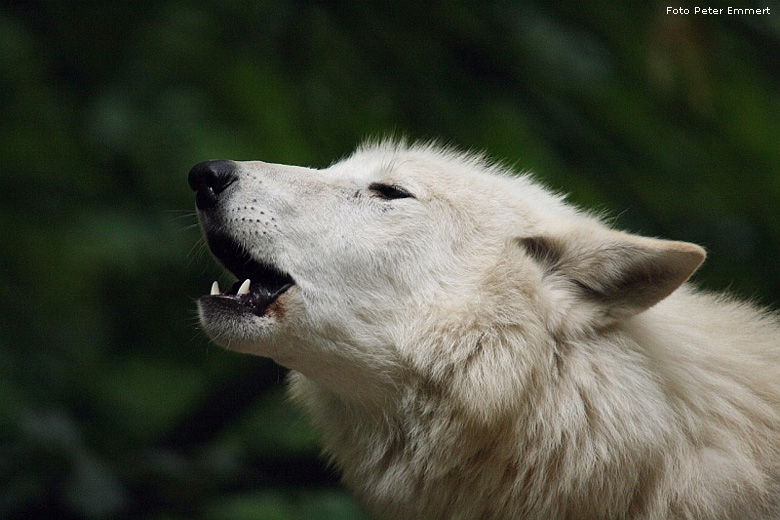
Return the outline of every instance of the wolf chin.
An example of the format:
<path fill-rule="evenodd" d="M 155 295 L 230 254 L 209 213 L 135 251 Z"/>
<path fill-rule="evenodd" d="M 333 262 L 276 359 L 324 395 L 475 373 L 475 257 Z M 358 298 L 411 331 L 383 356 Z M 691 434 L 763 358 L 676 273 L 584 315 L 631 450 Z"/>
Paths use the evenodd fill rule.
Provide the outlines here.
<path fill-rule="evenodd" d="M 199 301 L 199 315 L 210 338 L 229 349 L 268 357 L 291 369 L 289 393 L 306 408 L 321 436 L 328 459 L 341 471 L 345 483 L 376 518 L 397 519 L 780 519 L 780 325 L 777 316 L 748 304 L 694 290 L 686 282 L 706 257 L 703 249 L 693 244 L 637 236 L 609 228 L 600 218 L 577 209 L 532 180 L 482 158 L 432 145 L 386 141 L 364 145 L 349 157 L 321 170 L 256 162 L 212 161 L 194 166 L 189 177 L 210 251 L 239 281 L 225 291 L 216 284 Z"/>

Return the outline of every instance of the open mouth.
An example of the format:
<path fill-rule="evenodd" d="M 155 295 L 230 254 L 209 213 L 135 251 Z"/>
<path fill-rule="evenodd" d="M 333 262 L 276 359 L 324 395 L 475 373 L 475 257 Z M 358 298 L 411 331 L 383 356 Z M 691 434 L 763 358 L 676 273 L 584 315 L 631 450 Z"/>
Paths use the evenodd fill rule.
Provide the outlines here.
<path fill-rule="evenodd" d="M 271 304 L 282 294 L 295 284 L 294 280 L 290 276 L 271 265 L 254 260 L 246 249 L 229 237 L 221 234 L 208 234 L 207 239 L 210 250 L 225 267 L 237 277 L 238 281 L 226 292 L 221 292 L 217 281 L 213 283 L 210 294 L 207 298 L 217 299 L 226 307 L 237 312 L 248 311 L 258 316 L 263 316 Z"/>

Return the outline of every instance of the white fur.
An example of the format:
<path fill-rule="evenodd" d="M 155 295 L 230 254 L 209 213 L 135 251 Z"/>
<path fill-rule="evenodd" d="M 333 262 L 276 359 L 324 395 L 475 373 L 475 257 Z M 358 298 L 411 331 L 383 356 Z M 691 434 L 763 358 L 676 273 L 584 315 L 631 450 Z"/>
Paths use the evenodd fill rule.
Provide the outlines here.
<path fill-rule="evenodd" d="M 525 176 L 517 176 L 476 156 L 431 146 L 385 142 L 363 146 L 350 157 L 323 170 L 242 161 L 219 218 L 205 223 L 233 236 L 256 257 L 290 274 L 296 283 L 263 317 L 204 317 L 204 327 L 217 342 L 237 350 L 267 356 L 292 369 L 290 393 L 306 407 L 322 435 L 326 453 L 343 474 L 344 481 L 377 518 L 468 519 L 669 519 L 780 518 L 780 331 L 777 317 L 747 305 L 680 286 L 704 259 L 703 250 L 691 244 L 650 239 L 610 230 L 597 218 L 578 211 Z M 415 197 L 385 201 L 367 188 L 374 182 L 398 184 Z"/>

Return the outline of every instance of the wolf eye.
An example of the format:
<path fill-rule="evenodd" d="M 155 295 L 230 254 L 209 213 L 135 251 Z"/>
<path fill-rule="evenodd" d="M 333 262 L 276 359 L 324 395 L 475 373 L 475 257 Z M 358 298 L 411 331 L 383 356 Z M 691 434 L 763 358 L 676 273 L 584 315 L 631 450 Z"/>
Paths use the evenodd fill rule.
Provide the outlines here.
<path fill-rule="evenodd" d="M 391 200 L 405 198 L 415 198 L 412 194 L 405 189 L 397 185 L 391 185 L 379 183 L 373 183 L 369 185 L 368 189 L 374 192 L 379 197 L 386 200 Z"/>

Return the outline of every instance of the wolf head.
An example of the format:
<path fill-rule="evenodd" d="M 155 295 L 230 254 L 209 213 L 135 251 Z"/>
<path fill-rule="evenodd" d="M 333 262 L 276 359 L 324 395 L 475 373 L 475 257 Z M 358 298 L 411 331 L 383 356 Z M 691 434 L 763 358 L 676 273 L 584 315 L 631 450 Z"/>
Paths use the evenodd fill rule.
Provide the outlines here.
<path fill-rule="evenodd" d="M 503 372 L 511 371 L 515 387 L 524 383 L 534 367 L 555 364 L 555 348 L 563 338 L 592 334 L 620 324 L 664 299 L 687 280 L 704 259 L 704 251 L 697 245 L 646 238 L 611 230 L 596 218 L 575 209 L 525 175 L 517 175 L 482 158 L 429 145 L 408 146 L 392 142 L 365 145 L 349 157 L 323 170 L 263 163 L 223 161 L 201 163 L 190 171 L 190 184 L 196 192 L 201 224 L 212 252 L 239 280 L 225 293 L 217 287 L 199 300 L 199 312 L 205 330 L 216 342 L 234 350 L 270 357 L 349 400 L 385 400 L 402 378 L 419 377 L 434 379 L 462 370 L 467 395 L 489 395 Z"/>

